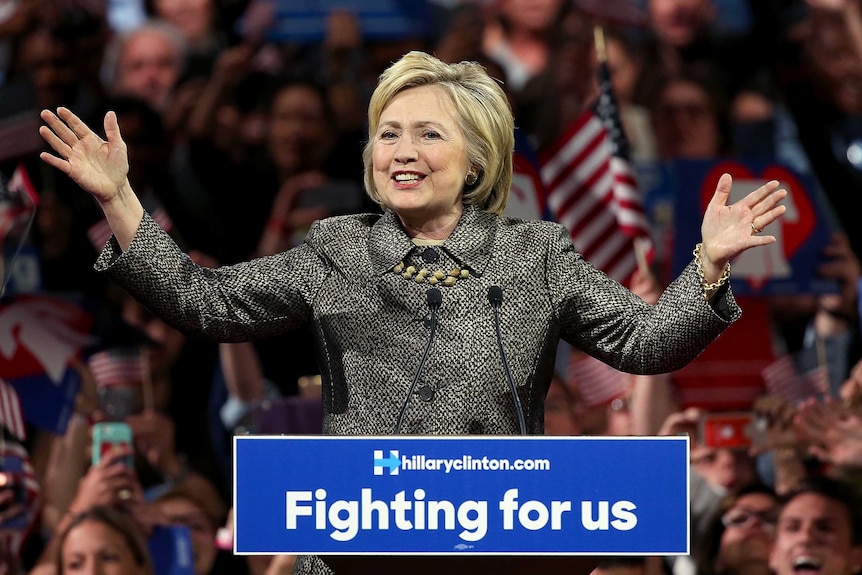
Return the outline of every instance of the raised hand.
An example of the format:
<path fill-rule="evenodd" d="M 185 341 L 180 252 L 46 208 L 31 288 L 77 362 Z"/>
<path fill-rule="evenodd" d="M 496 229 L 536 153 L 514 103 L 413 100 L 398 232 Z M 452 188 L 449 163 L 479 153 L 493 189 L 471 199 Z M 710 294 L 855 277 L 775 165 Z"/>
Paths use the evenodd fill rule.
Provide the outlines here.
<path fill-rule="evenodd" d="M 125 250 L 129 247 L 143 216 L 143 209 L 128 180 L 129 163 L 126 144 L 122 139 L 116 114 L 110 110 L 104 117 L 104 127 L 107 140 L 103 139 L 89 128 L 82 120 L 68 109 L 60 106 L 55 113 L 45 109 L 41 113 L 41 119 L 48 125 L 39 127 L 40 136 L 53 148 L 57 156 L 42 151 L 40 158 L 69 177 L 98 201 L 121 249 Z"/>
<path fill-rule="evenodd" d="M 125 465 L 124 461 L 133 454 L 131 446 L 117 446 L 103 456 L 99 463 L 91 467 L 81 479 L 74 499 L 69 508 L 76 513 L 84 511 L 96 505 L 105 505 L 122 506 L 132 493 L 137 479 L 134 471 Z"/>
<path fill-rule="evenodd" d="M 779 182 L 775 180 L 769 181 L 733 204 L 728 204 L 732 183 L 731 175 L 725 173 L 720 178 L 714 194 L 707 207 L 701 227 L 703 246 L 701 252 L 705 275 L 709 281 L 714 281 L 722 272 L 725 264 L 749 248 L 771 244 L 777 240 L 774 236 L 761 234 L 762 230 L 781 216 L 787 208 L 779 203 L 788 195 L 785 189 L 779 189 Z"/>
<path fill-rule="evenodd" d="M 811 399 L 801 405 L 795 419 L 795 423 L 800 433 L 809 443 L 809 453 L 822 461 L 841 466 L 858 467 L 862 466 L 862 418 L 831 399 L 821 402 Z"/>
<path fill-rule="evenodd" d="M 42 160 L 66 174 L 81 187 L 90 193 L 102 204 L 112 201 L 124 186 L 128 186 L 127 176 L 129 167 L 126 145 L 121 136 L 116 115 L 113 111 L 106 113 L 104 124 L 107 142 L 89 128 L 82 120 L 68 109 L 59 107 L 56 114 L 48 110 L 41 111 L 41 118 L 48 126 L 40 126 L 39 133 L 43 138 L 56 152 L 57 156 L 44 152 L 39 155 Z"/>
<path fill-rule="evenodd" d="M 132 429 L 136 450 L 143 455 L 149 464 L 163 475 L 174 477 L 180 475 L 182 464 L 175 451 L 175 426 L 172 420 L 163 414 L 150 410 L 146 410 L 142 413 L 129 416 L 126 420 Z"/>

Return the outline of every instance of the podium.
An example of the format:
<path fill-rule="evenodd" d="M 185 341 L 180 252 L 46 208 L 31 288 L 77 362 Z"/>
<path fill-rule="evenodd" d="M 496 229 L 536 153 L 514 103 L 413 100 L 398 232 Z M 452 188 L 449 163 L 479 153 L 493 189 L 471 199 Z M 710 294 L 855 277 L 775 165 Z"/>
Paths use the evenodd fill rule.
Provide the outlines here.
<path fill-rule="evenodd" d="M 402 575 L 406 573 L 413 575 L 474 575 L 486 573 L 492 573 L 496 575 L 533 575 L 541 573 L 554 573 L 570 575 L 588 575 L 600 562 L 601 557 L 577 556 L 547 556 L 533 557 L 511 556 L 484 556 L 470 557 L 458 556 L 430 557 L 380 556 L 376 557 L 358 556 L 326 556 L 322 558 L 336 575 Z"/>
<path fill-rule="evenodd" d="M 501 574 L 560 572 L 588 575 L 604 556 L 684 555 L 689 553 L 688 437 L 502 437 L 498 436 L 426 437 L 236 436 L 234 443 L 234 552 L 238 554 L 290 554 L 319 556 L 336 574 L 391 573 L 432 574 L 491 572 Z"/>

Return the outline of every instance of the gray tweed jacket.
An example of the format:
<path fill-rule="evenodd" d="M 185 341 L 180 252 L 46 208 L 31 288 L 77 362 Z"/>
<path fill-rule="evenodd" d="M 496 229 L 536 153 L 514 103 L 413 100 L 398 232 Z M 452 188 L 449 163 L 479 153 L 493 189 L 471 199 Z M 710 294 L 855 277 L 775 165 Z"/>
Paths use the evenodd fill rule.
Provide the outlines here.
<path fill-rule="evenodd" d="M 668 287 L 656 306 L 648 305 L 586 262 L 574 249 L 568 232 L 556 223 L 502 218 L 468 206 L 455 230 L 441 247 L 415 247 L 393 212 L 335 217 L 316 222 L 302 245 L 284 253 L 214 270 L 196 266 L 146 214 L 129 250 L 123 254 L 112 238 L 95 264 L 158 315 L 182 331 L 222 341 L 239 341 L 271 336 L 312 321 L 322 376 L 326 434 L 391 434 L 429 338 L 427 292 L 430 286 L 392 271 L 400 263 L 433 272 L 463 269 L 470 275 L 449 286 L 438 284 L 442 295 L 435 338 L 403 421 L 402 434 L 518 434 L 517 417 L 497 345 L 494 312 L 487 296 L 489 285 L 502 287 L 503 301 L 500 312 L 502 341 L 523 408 L 528 433 L 543 433 L 543 403 L 560 337 L 619 370 L 646 375 L 674 371 L 692 360 L 741 313 L 729 289 L 708 305 L 693 263 Z"/>
<path fill-rule="evenodd" d="M 529 434 L 543 433 L 543 404 L 560 338 L 623 371 L 645 374 L 672 372 L 689 362 L 742 313 L 728 288 L 707 305 L 693 263 L 666 290 L 656 306 L 650 306 L 597 270 L 575 252 L 568 232 L 556 223 L 508 219 L 467 207 L 457 227 L 441 247 L 418 248 L 404 232 L 395 213 L 334 217 L 315 223 L 303 245 L 281 254 L 214 270 L 196 266 L 146 214 L 129 249 L 123 254 L 113 238 L 95 264 L 158 315 L 184 332 L 223 341 L 239 341 L 272 336 L 311 321 L 315 331 L 323 385 L 325 434 L 391 434 L 429 338 L 427 295 L 429 284 L 393 271 L 400 264 L 433 271 L 466 270 L 469 275 L 450 286 L 439 284 L 442 295 L 435 338 L 402 423 L 402 434 L 517 434 L 519 425 L 497 345 L 494 311 L 487 296 L 489 286 L 500 286 L 503 296 L 500 318 L 503 345 L 519 395 Z M 332 574 L 320 556 L 301 556 L 294 569 L 295 574 Z"/>

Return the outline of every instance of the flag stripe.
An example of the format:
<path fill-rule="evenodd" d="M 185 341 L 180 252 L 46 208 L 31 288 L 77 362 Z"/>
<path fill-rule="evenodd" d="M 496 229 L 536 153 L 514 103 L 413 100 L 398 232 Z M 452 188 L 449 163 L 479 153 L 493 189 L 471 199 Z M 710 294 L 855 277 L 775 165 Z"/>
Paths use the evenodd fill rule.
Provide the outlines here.
<path fill-rule="evenodd" d="M 91 371 L 98 386 L 107 386 L 130 383 L 139 383 L 144 380 L 145 372 L 145 366 L 140 348 L 117 348 L 95 353 L 90 359 L 88 363 Z"/>
<path fill-rule="evenodd" d="M 761 373 L 768 391 L 783 398 L 788 402 L 796 404 L 810 397 L 819 397 L 827 393 L 829 388 L 828 375 L 826 370 L 823 366 L 817 367 L 803 374 L 798 373 L 792 355 L 783 355 L 763 369 Z"/>
<path fill-rule="evenodd" d="M 22 441 L 26 439 L 26 429 L 22 412 L 20 401 L 17 393 L 13 387 L 4 381 L 0 379 L 0 423 L 4 427 L 13 435 Z"/>
<path fill-rule="evenodd" d="M 622 394 L 625 390 L 626 375 L 596 359 L 591 356 L 573 353 L 569 359 L 567 376 L 573 386 L 576 386 L 585 404 L 589 406 L 597 405 L 611 400 Z"/>

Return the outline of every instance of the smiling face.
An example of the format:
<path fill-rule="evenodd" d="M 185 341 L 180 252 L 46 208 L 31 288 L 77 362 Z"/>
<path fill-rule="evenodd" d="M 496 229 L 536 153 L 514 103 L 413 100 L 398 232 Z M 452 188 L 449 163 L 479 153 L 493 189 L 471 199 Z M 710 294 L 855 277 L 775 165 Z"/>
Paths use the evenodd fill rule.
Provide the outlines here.
<path fill-rule="evenodd" d="M 804 493 L 795 497 L 784 507 L 779 518 L 775 540 L 770 556 L 769 565 L 777 575 L 849 575 L 859 570 L 862 560 L 862 548 L 853 545 L 849 514 L 846 508 L 839 502 L 815 493 Z"/>
<path fill-rule="evenodd" d="M 384 204 L 396 212 L 411 235 L 434 237 L 442 234 L 442 240 L 453 229 L 463 211 L 462 198 L 464 179 L 470 169 L 464 138 L 452 102 L 441 88 L 434 86 L 422 86 L 405 90 L 394 97 L 383 111 L 374 138 L 372 157 L 374 184 Z"/>

